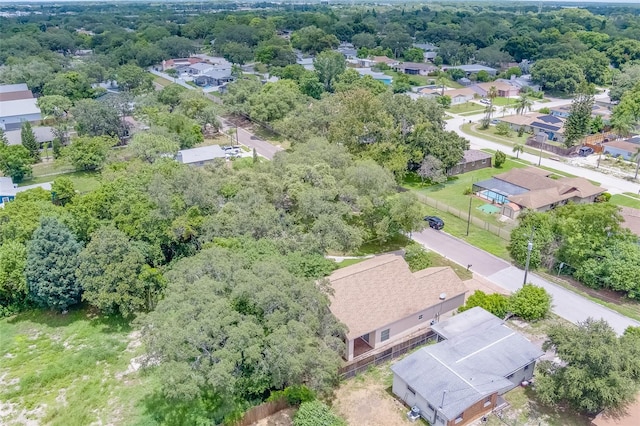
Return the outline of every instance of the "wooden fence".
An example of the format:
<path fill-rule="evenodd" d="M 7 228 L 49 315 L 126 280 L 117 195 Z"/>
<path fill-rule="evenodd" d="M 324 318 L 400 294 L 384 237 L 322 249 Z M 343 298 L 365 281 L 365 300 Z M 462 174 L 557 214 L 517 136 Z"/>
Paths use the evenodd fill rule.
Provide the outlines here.
<path fill-rule="evenodd" d="M 510 239 L 511 231 L 515 228 L 515 224 L 504 223 L 501 227 L 483 220 L 472 215 L 471 218 L 471 223 L 498 236 L 503 239 L 509 241 Z M 462 211 L 446 204 L 438 200 L 429 197 L 423 194 L 416 193 L 416 195 L 420 201 L 436 209 L 453 215 L 465 221 L 468 221 L 468 211 Z"/>
<path fill-rule="evenodd" d="M 280 411 L 290 407 L 286 399 L 281 399 L 274 401 L 266 402 L 250 409 L 244 414 L 242 419 L 235 423 L 234 426 L 248 426 Z"/>
<path fill-rule="evenodd" d="M 437 339 L 437 335 L 431 329 L 425 333 L 399 343 L 382 352 L 367 357 L 347 365 L 339 370 L 339 374 L 342 379 L 350 378 L 369 369 L 370 367 L 379 365 L 400 356 L 417 347 Z"/>
<path fill-rule="evenodd" d="M 569 156 L 580 148 L 576 146 L 567 148 L 544 142 L 537 141 L 535 137 L 531 137 L 526 140 L 526 145 L 534 148 L 539 149 L 559 155 L 564 156 Z"/>

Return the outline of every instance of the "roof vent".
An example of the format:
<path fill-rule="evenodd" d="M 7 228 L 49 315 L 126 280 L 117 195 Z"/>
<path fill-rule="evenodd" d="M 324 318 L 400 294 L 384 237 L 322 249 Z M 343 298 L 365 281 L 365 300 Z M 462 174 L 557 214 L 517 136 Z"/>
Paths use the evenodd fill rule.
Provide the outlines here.
<path fill-rule="evenodd" d="M 447 295 L 445 294 L 447 293 L 441 293 L 439 297 L 440 300 L 445 300 Z"/>

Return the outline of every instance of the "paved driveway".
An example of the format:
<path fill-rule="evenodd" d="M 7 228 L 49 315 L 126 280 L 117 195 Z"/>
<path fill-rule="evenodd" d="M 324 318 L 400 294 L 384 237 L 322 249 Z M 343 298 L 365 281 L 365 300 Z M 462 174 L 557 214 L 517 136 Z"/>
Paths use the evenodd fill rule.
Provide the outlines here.
<path fill-rule="evenodd" d="M 465 267 L 472 265 L 470 270 L 481 275 L 494 284 L 511 292 L 515 291 L 523 285 L 524 271 L 493 255 L 469 244 L 442 231 L 438 231 L 428 228 L 422 232 L 413 234 L 413 240 L 451 260 Z M 605 319 L 619 335 L 629 326 L 640 326 L 639 322 L 631 319 L 538 276 L 530 273 L 527 281 L 544 288 L 553 296 L 553 302 L 552 311 L 561 317 L 574 323 L 585 320 L 590 317 L 598 319 Z"/>

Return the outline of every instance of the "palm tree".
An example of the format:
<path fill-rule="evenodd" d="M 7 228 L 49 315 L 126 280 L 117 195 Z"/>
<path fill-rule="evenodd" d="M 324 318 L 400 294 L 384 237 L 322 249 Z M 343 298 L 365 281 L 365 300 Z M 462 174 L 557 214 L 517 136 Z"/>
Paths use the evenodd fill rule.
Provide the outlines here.
<path fill-rule="evenodd" d="M 496 86 L 491 86 L 487 94 L 488 99 L 489 98 L 490 102 L 485 109 L 485 117 L 483 120 L 483 128 L 488 128 L 491 118 L 492 114 L 494 111 L 493 103 L 494 99 L 498 96 L 498 92 Z"/>
<path fill-rule="evenodd" d="M 515 109 L 517 114 L 519 115 L 523 115 L 525 111 L 531 111 L 531 108 L 533 104 L 533 102 L 529 97 L 528 93 L 524 93 L 520 95 L 515 104 Z"/>
<path fill-rule="evenodd" d="M 611 122 L 612 128 L 619 138 L 629 137 L 634 128 L 634 122 L 632 117 L 628 114 L 624 114 L 616 115 L 614 112 L 614 116 Z"/>
<path fill-rule="evenodd" d="M 518 160 L 519 156 L 519 153 L 524 152 L 524 146 L 521 144 L 516 144 L 513 148 L 512 152 L 516 153 L 516 157 Z"/>

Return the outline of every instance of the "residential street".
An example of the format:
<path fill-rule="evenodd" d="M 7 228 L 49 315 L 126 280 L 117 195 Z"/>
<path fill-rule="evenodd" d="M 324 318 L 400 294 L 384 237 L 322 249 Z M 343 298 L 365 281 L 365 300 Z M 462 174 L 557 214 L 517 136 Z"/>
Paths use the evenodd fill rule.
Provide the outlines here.
<path fill-rule="evenodd" d="M 617 194 L 625 192 L 637 193 L 640 189 L 640 184 L 632 182 L 613 176 L 602 173 L 594 170 L 573 166 L 562 161 L 558 161 L 542 158 L 541 165 L 555 169 L 559 171 L 578 176 L 594 181 L 598 182 L 612 194 Z M 461 130 L 461 126 L 469 121 L 478 122 L 484 117 L 483 113 L 471 116 L 460 116 L 451 114 L 454 118 L 447 120 L 446 125 L 447 130 L 454 131 L 463 137 L 467 138 L 471 144 L 471 148 L 478 149 L 482 149 L 501 150 L 508 155 L 513 155 L 509 147 L 478 137 L 466 134 Z M 537 110 L 543 107 L 552 107 L 565 104 L 570 103 L 570 99 L 545 103 L 536 103 L 531 110 Z M 521 152 L 519 157 L 534 164 L 538 164 L 539 156 Z"/>
<path fill-rule="evenodd" d="M 252 149 L 255 148 L 257 153 L 261 156 L 270 160 L 272 160 L 276 153 L 283 150 L 282 148 L 274 145 L 259 138 L 250 132 L 240 127 L 237 127 L 230 123 L 222 117 L 218 117 L 222 125 L 222 132 L 227 133 L 230 129 L 234 130 L 237 129 L 238 143 L 246 146 Z"/>
<path fill-rule="evenodd" d="M 498 286 L 513 292 L 522 286 L 524 271 L 511 265 L 507 262 L 473 246 L 442 231 L 438 231 L 428 228 L 422 232 L 413 234 L 413 240 L 449 259 L 465 267 L 471 264 L 470 270 L 481 275 Z M 633 320 L 546 280 L 534 274 L 529 273 L 528 281 L 536 285 L 544 287 L 553 297 L 553 312 L 562 317 L 574 323 L 585 320 L 589 317 L 605 319 L 620 335 L 627 326 L 640 326 L 639 322 Z"/>

